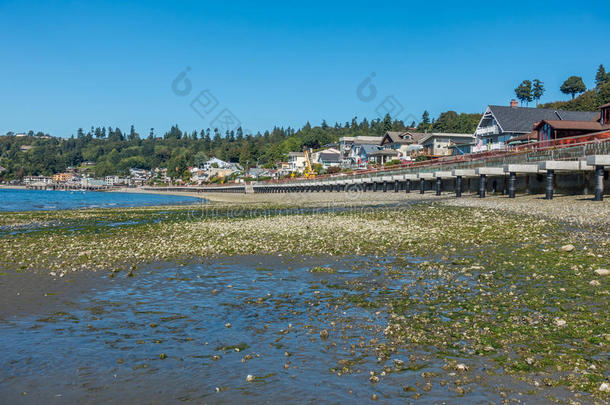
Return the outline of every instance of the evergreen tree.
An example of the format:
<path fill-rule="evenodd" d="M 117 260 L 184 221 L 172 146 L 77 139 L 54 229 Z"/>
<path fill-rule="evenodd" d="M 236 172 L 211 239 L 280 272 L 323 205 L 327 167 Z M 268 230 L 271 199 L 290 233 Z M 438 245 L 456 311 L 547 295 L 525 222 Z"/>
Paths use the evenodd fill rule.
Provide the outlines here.
<path fill-rule="evenodd" d="M 422 115 L 422 121 L 421 123 L 425 125 L 429 124 L 430 122 L 429 112 L 426 110 L 425 110 Z"/>
<path fill-rule="evenodd" d="M 384 116 L 382 129 L 384 134 L 392 129 L 392 121 L 391 117 L 389 113 L 385 113 L 387 114 Z"/>
<path fill-rule="evenodd" d="M 605 83 L 609 82 L 610 80 L 610 74 L 606 72 L 604 66 L 600 64 L 595 77 L 596 86 L 598 87 Z"/>
<path fill-rule="evenodd" d="M 514 90 L 517 98 L 520 100 L 522 106 L 525 101 L 528 105 L 533 99 L 532 90 L 532 82 L 529 80 L 523 80 L 519 86 Z"/>
<path fill-rule="evenodd" d="M 532 95 L 534 100 L 536 100 L 536 104 L 537 106 L 540 99 L 544 93 L 545 92 L 544 83 L 542 82 L 538 79 L 534 79 L 533 82 L 533 86 Z"/>

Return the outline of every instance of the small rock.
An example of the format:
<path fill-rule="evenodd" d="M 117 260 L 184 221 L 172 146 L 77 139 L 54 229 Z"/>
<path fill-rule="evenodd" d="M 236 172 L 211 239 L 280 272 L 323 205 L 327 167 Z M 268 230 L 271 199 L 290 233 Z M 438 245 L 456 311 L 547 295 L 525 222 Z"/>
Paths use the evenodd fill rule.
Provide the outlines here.
<path fill-rule="evenodd" d="M 161 353 L 159 356 L 161 360 L 162 359 L 163 360 L 167 358 L 167 355 L 165 353 Z"/>
<path fill-rule="evenodd" d="M 525 362 L 529 365 L 530 365 L 534 364 L 535 360 L 533 358 L 529 357 L 528 356 L 525 360 Z"/>
<path fill-rule="evenodd" d="M 378 400 L 378 396 L 377 394 L 373 394 L 371 397 L 372 400 Z"/>
<path fill-rule="evenodd" d="M 595 270 L 595 273 L 600 276 L 605 276 L 610 275 L 610 270 L 606 269 L 600 269 L 602 268 Z"/>
<path fill-rule="evenodd" d="M 225 326 L 227 328 L 231 328 L 232 327 L 231 323 L 226 323 Z"/>
<path fill-rule="evenodd" d="M 246 380 L 246 382 L 251 382 L 255 381 L 255 377 L 252 375 L 247 375 Z"/>
<path fill-rule="evenodd" d="M 610 385 L 607 383 L 605 382 L 601 384 L 599 388 L 599 391 L 604 392 L 610 392 Z"/>
<path fill-rule="evenodd" d="M 321 339 L 327 339 L 329 336 L 329 332 L 325 329 L 321 331 L 320 332 L 319 334 Z"/>
<path fill-rule="evenodd" d="M 463 372 L 468 371 L 469 367 L 462 363 L 458 363 L 455 367 L 455 370 L 458 371 Z"/>
<path fill-rule="evenodd" d="M 574 245 L 570 244 L 568 244 L 561 247 L 561 250 L 565 252 L 571 252 L 575 249 Z"/>
<path fill-rule="evenodd" d="M 592 280 L 588 283 L 592 286 L 599 286 L 600 284 L 601 283 L 597 280 Z"/>
<path fill-rule="evenodd" d="M 567 323 L 566 321 L 562 319 L 556 318 L 554 321 L 555 325 L 561 327 L 566 325 Z"/>

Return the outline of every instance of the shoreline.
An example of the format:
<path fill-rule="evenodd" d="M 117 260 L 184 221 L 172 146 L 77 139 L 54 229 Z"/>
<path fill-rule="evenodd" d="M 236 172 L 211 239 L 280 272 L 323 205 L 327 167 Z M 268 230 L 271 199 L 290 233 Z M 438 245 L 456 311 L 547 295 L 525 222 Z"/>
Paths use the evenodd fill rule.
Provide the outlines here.
<path fill-rule="evenodd" d="M 434 203 L 403 205 L 394 205 L 387 209 L 322 210 L 310 214 L 269 215 L 271 205 L 201 204 L 196 211 L 191 208 L 171 210 L 130 209 L 83 211 L 32 212 L 0 216 L 0 267 L 3 271 L 0 283 L 8 293 L 0 303 L 9 317 L 21 311 L 39 313 L 37 325 L 50 323 L 52 330 L 72 327 L 74 307 L 63 303 L 70 294 L 119 286 L 120 292 L 143 286 L 142 295 L 158 285 L 170 300 L 192 290 L 197 296 L 183 307 L 201 304 L 201 288 L 207 286 L 211 303 L 228 302 L 238 290 L 245 307 L 235 306 L 238 312 L 252 310 L 266 319 L 265 305 L 277 312 L 279 299 L 296 312 L 311 308 L 322 322 L 311 337 L 338 340 L 342 332 L 334 328 L 343 322 L 352 332 L 355 320 L 341 311 L 360 309 L 370 311 L 370 319 L 383 319 L 366 347 L 354 345 L 352 354 L 342 351 L 340 361 L 324 370 L 361 377 L 367 387 L 372 376 L 391 384 L 396 363 L 387 356 L 395 352 L 420 353 L 424 357 L 402 360 L 413 372 L 434 361 L 427 379 L 435 378 L 432 373 L 445 373 L 436 383 L 463 373 L 483 370 L 479 359 L 489 361 L 502 376 L 516 376 L 541 395 L 554 393 L 549 386 L 571 385 L 562 396 L 585 395 L 582 399 L 608 398 L 599 388 L 608 371 L 603 342 L 610 341 L 605 305 L 610 279 L 607 274 L 609 238 L 605 229 L 569 228 L 556 221 L 507 210 L 444 204 L 449 197 Z M 164 332 L 176 313 L 158 316 L 148 312 L 145 300 L 128 295 L 106 305 L 92 298 L 82 306 L 96 318 L 102 313 L 121 313 L 114 305 L 121 301 L 129 313 L 136 299 L 143 318 L 135 327 L 147 334 Z M 359 347 L 366 349 L 373 362 L 368 370 L 359 371 Z M 172 344 L 171 349 L 158 349 L 168 361 L 189 352 Z M 250 264 L 238 279 L 225 262 L 230 260 Z M 286 329 L 284 317 L 267 342 L 277 339 L 277 328 L 286 333 L 301 327 L 297 321 Z M 565 204 L 578 206 L 578 200 L 558 198 L 553 209 L 562 211 Z M 590 364 L 586 375 L 560 373 Z M 301 257 L 303 265 L 275 263 Z M 83 318 L 81 323 L 96 326 L 97 319 Z M 537 199 L 537 206 L 549 209 L 548 201 Z M 440 360 L 428 356 L 433 350 L 443 354 Z M 340 308 L 327 314 L 317 307 Z M 480 200 L 470 197 L 462 201 L 471 205 Z M 294 352 L 301 343 L 278 352 Z M 531 211 L 532 201 L 523 200 L 523 206 Z M 227 331 L 224 314 L 219 331 Z M 229 353 L 219 353 L 217 361 L 228 358 Z M 468 367 L 456 370 L 458 360 Z M 288 195 L 276 195 L 274 199 L 286 199 Z M 234 331 L 241 325 L 232 319 Z"/>
<path fill-rule="evenodd" d="M 190 192 L 184 191 L 186 192 L 175 191 L 147 190 L 140 188 L 130 188 L 122 187 L 122 188 L 107 190 L 107 192 L 116 193 L 124 193 L 141 194 L 164 195 L 184 196 L 197 198 L 207 200 L 203 193 Z"/>

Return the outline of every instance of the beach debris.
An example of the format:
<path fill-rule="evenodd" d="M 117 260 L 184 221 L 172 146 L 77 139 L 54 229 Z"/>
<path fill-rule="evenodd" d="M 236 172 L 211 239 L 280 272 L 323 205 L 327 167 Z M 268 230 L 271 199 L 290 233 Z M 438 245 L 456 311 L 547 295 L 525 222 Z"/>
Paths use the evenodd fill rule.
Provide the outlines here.
<path fill-rule="evenodd" d="M 570 244 L 566 244 L 568 245 L 563 245 L 561 248 L 562 251 L 567 252 L 571 252 L 576 249 L 575 248 L 574 245 Z"/>
<path fill-rule="evenodd" d="M 248 376 L 247 374 L 246 381 L 247 382 L 251 382 L 255 381 L 255 377 L 254 376 L 249 374 Z"/>
<path fill-rule="evenodd" d="M 605 276 L 610 275 L 610 270 L 601 268 L 596 270 L 595 269 L 595 273 L 600 276 Z"/>

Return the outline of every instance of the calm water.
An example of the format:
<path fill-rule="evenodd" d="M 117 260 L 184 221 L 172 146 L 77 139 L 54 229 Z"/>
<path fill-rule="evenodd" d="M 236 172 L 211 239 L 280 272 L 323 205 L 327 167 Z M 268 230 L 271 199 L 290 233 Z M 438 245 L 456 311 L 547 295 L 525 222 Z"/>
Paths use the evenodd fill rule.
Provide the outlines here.
<path fill-rule="evenodd" d="M 454 392 L 454 382 L 464 376 L 450 376 L 442 370 L 444 361 L 430 353 L 399 350 L 383 361 L 379 360 L 376 345 L 385 341 L 383 330 L 387 323 L 387 311 L 382 307 L 356 305 L 363 294 L 373 301 L 408 287 L 413 281 L 412 274 L 388 277 L 383 268 L 394 259 L 364 258 L 337 259 L 325 258 L 302 258 L 296 261 L 259 257 L 241 257 L 188 265 L 166 264 L 140 269 L 132 279 L 119 272 L 114 278 L 93 274 L 79 278 L 74 275 L 53 281 L 46 275 L 34 282 L 22 274 L 7 274 L 0 278 L 0 289 L 13 292 L 37 290 L 29 297 L 16 296 L 4 305 L 9 313 L 0 314 L 0 339 L 5 349 L 0 357 L 0 402 L 11 403 L 217 403 L 363 403 L 378 395 L 380 403 L 401 403 L 414 400 L 415 392 L 403 390 L 405 386 L 417 387 L 424 403 L 500 403 L 502 399 L 494 387 L 507 385 L 515 392 L 528 389 L 517 381 L 502 379 L 486 373 L 486 366 L 475 359 L 466 359 L 471 369 L 465 387 L 470 391 L 464 398 Z M 369 383 L 369 371 L 393 367 L 395 359 L 417 367 L 391 373 L 376 384 Z M 333 267 L 337 273 L 311 273 L 309 267 L 321 264 Z M 545 399 L 540 394 L 523 397 L 524 403 L 543 403 Z M 421 377 L 424 372 L 442 376 L 433 378 L 431 389 L 425 392 L 422 388 L 430 378 Z M 328 330 L 328 338 L 321 338 L 321 330 Z M 254 382 L 245 381 L 248 375 L 255 376 Z M 438 384 L 441 378 L 449 380 L 446 385 Z"/>
<path fill-rule="evenodd" d="M 185 204 L 200 202 L 201 200 L 197 198 L 185 196 L 163 195 L 131 193 L 90 192 L 78 191 L 27 190 L 0 189 L 0 211 L 58 210 L 89 208 L 106 208 Z"/>

